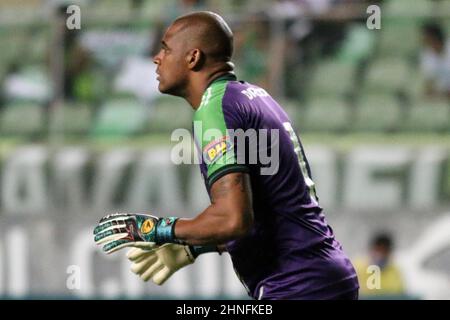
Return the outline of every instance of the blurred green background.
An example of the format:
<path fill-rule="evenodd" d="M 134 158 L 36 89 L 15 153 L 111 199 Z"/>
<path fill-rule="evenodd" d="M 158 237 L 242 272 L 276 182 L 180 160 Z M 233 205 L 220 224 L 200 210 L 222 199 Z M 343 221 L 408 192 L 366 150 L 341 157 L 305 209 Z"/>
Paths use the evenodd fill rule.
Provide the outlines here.
<path fill-rule="evenodd" d="M 367 243 L 378 230 L 390 231 L 395 241 L 395 250 L 405 286 L 396 292 L 369 291 L 366 298 L 388 297 L 436 299 L 450 299 L 450 239 L 445 238 L 446 229 L 434 237 L 426 227 L 450 213 L 450 47 L 447 39 L 450 32 L 450 0 L 392 0 L 378 1 L 348 0 L 253 0 L 96 0 L 88 1 L 0 0 L 0 281 L 0 296 L 17 298 L 54 297 L 69 298 L 104 297 L 183 298 L 245 298 L 245 293 L 236 279 L 227 258 L 206 258 L 162 288 L 140 283 L 127 271 L 124 257 L 106 258 L 94 247 L 89 231 L 99 218 L 110 210 L 158 210 L 159 215 L 193 216 L 207 204 L 206 194 L 189 191 L 202 189 L 196 166 L 183 165 L 176 169 L 162 165 L 173 144 L 171 133 L 178 128 L 191 129 L 192 110 L 184 100 L 158 93 L 152 56 L 156 53 L 164 30 L 176 16 L 195 10 L 210 10 L 221 14 L 229 23 L 235 35 L 235 65 L 238 78 L 260 85 L 275 97 L 290 115 L 311 158 L 312 169 L 327 216 L 344 246 L 354 258 L 368 253 Z M 381 10 L 381 29 L 370 30 L 367 25 L 369 5 L 377 5 Z M 77 5 L 81 12 L 80 29 L 69 30 L 66 23 L 74 12 L 67 13 L 68 5 Z M 70 265 L 79 266 L 83 277 L 81 288 L 69 289 Z M 159 185 L 163 189 L 142 200 L 135 194 Z M 443 33 L 442 51 L 436 50 L 436 27 Z M 132 177 L 147 169 L 148 179 Z M 73 239 L 83 244 L 76 247 Z"/>

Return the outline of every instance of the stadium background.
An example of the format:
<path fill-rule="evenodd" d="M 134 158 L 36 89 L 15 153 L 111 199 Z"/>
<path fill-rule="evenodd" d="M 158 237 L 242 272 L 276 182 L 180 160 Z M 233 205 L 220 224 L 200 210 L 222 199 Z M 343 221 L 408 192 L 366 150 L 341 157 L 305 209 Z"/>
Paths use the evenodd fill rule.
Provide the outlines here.
<path fill-rule="evenodd" d="M 381 8 L 381 30 L 368 30 L 366 8 L 374 1 L 260 1 L 102 0 L 88 1 L 0 0 L 0 296 L 6 298 L 219 298 L 246 298 L 246 294 L 234 274 L 227 256 L 204 255 L 193 265 L 178 273 L 163 287 L 142 283 L 131 273 L 123 252 L 107 257 L 93 243 L 92 230 L 99 218 L 108 212 L 125 211 L 192 217 L 208 204 L 197 165 L 175 165 L 170 162 L 170 152 L 176 142 L 169 140 L 175 128 L 190 128 L 192 110 L 183 100 L 158 94 L 151 59 L 165 26 L 176 16 L 197 9 L 213 10 L 223 15 L 235 32 L 236 44 L 235 64 L 238 77 L 261 85 L 279 100 L 291 116 L 298 129 L 310 161 L 319 196 L 327 217 L 348 254 L 353 257 L 365 254 L 370 237 L 377 231 L 386 230 L 394 235 L 396 254 L 407 288 L 402 298 L 450 299 L 450 226 L 448 222 L 450 195 L 450 120 L 448 100 L 428 98 L 424 93 L 424 78 L 419 65 L 421 49 L 421 25 L 426 21 L 438 22 L 450 34 L 450 0 L 389 0 L 376 2 Z M 65 5 L 76 4 L 81 7 L 81 30 L 67 30 Z"/>

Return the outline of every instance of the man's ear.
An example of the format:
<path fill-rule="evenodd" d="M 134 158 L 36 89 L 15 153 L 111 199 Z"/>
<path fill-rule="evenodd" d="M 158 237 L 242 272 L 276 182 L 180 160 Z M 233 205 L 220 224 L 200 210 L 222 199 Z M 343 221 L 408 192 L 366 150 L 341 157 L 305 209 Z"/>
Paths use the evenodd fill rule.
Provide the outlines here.
<path fill-rule="evenodd" d="M 202 51 L 198 49 L 192 49 L 188 54 L 186 58 L 187 60 L 188 68 L 195 71 L 199 69 L 200 69 L 204 62 L 204 55 Z"/>

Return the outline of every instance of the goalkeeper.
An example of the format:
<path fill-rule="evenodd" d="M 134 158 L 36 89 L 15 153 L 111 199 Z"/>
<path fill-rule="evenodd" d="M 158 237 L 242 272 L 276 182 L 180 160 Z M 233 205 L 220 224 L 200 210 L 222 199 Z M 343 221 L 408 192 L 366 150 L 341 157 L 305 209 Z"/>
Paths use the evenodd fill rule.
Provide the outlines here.
<path fill-rule="evenodd" d="M 219 15 L 209 12 L 196 12 L 178 18 L 169 27 L 163 37 L 160 51 L 154 58 L 157 70 L 160 92 L 184 98 L 194 109 L 194 136 L 201 158 L 200 169 L 212 203 L 192 220 L 174 217 L 162 218 L 144 214 L 121 213 L 105 216 L 94 230 L 95 240 L 108 253 L 127 247 L 132 247 L 127 256 L 133 262 L 132 270 L 146 280 L 161 284 L 179 269 L 195 261 L 198 255 L 208 252 L 229 252 L 235 271 L 251 297 L 255 299 L 357 299 L 359 287 L 355 271 L 326 221 L 318 200 L 305 152 L 289 118 L 280 105 L 263 89 L 235 78 L 232 60 L 233 35 L 225 21 Z M 277 133 L 266 141 L 258 140 L 241 147 L 232 132 L 239 129 L 270 130 Z M 260 159 L 254 163 L 247 158 L 250 153 L 259 155 L 262 150 L 275 161 L 269 165 Z M 214 129 L 215 135 L 201 134 Z"/>

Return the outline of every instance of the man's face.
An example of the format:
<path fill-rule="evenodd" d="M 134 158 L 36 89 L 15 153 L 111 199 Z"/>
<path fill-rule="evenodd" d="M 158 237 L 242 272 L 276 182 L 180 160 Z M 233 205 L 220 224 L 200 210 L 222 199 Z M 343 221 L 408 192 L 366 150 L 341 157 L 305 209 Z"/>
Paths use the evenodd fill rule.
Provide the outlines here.
<path fill-rule="evenodd" d="M 184 47 L 184 42 L 176 25 L 171 25 L 164 35 L 161 44 L 161 48 L 158 54 L 153 58 L 154 62 L 157 66 L 157 79 L 159 82 L 158 88 L 160 92 L 173 95 L 182 95 L 186 84 L 187 74 L 186 60 L 185 57 L 186 51 Z"/>

